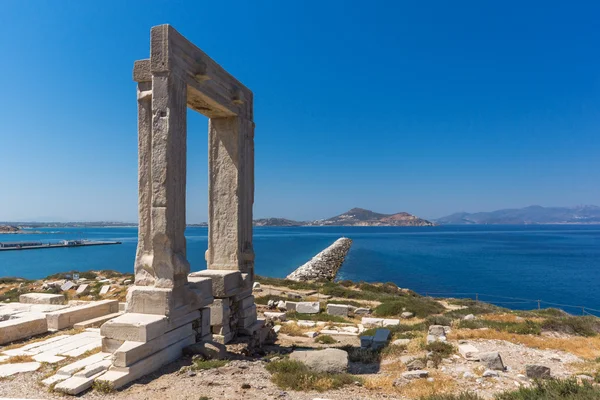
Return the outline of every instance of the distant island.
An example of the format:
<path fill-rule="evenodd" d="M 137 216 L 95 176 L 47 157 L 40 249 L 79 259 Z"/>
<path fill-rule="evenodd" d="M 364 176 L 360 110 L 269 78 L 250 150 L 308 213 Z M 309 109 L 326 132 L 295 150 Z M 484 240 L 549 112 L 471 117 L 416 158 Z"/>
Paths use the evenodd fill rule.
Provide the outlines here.
<path fill-rule="evenodd" d="M 600 207 L 592 205 L 579 206 L 575 207 L 545 207 L 535 205 L 517 209 L 505 209 L 489 212 L 485 212 L 469 213 L 465 212 L 455 213 L 445 217 L 434 220 L 437 224 L 444 225 L 488 224 L 508 225 L 513 224 L 517 225 L 536 224 L 600 224 Z"/>
<path fill-rule="evenodd" d="M 405 212 L 390 214 L 383 214 L 360 208 L 354 208 L 344 213 L 328 219 L 310 221 L 297 221 L 281 218 L 275 218 L 259 219 L 254 221 L 254 226 L 434 226 L 434 223 Z"/>

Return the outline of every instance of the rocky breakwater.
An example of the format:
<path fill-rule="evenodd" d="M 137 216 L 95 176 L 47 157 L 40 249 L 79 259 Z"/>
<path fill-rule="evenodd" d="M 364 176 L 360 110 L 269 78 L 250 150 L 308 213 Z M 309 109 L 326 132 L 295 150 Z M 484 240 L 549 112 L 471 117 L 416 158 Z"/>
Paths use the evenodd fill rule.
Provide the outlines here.
<path fill-rule="evenodd" d="M 286 279 L 298 281 L 333 280 L 342 265 L 347 254 L 350 249 L 352 243 L 351 239 L 342 237 L 334 242 L 334 243 L 319 253 L 309 261 L 287 276 Z"/>

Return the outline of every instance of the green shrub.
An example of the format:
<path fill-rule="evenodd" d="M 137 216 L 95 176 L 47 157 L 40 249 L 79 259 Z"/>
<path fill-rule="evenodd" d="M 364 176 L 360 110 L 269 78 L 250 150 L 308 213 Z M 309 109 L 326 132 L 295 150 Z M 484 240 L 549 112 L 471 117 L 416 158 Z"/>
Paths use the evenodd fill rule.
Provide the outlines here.
<path fill-rule="evenodd" d="M 213 368 L 217 368 L 225 366 L 228 362 L 227 360 L 209 360 L 195 359 L 192 364 L 191 369 L 195 371 L 213 369 Z"/>
<path fill-rule="evenodd" d="M 5 292 L 4 294 L 0 295 L 0 302 L 4 303 L 5 302 L 18 302 L 19 300 L 19 296 L 24 293 L 20 291 L 16 288 L 14 288 Z"/>
<path fill-rule="evenodd" d="M 286 287 L 291 289 L 300 290 L 316 290 L 320 288 L 322 284 L 310 282 L 294 281 L 285 279 L 265 277 L 256 275 L 254 280 L 261 283 L 261 284 L 273 286 Z"/>
<path fill-rule="evenodd" d="M 441 304 L 431 299 L 424 297 L 402 296 L 404 297 L 398 297 L 391 301 L 384 302 L 374 309 L 374 315 L 379 317 L 398 316 L 405 310 L 412 312 L 416 316 L 422 318 L 435 314 L 438 314 L 444 311 L 445 309 Z"/>
<path fill-rule="evenodd" d="M 350 287 L 354 286 L 354 282 L 353 282 L 349 280 L 338 281 L 339 284 L 345 287 Z"/>
<path fill-rule="evenodd" d="M 321 336 L 317 336 L 314 341 L 317 343 L 326 344 L 333 344 L 337 343 L 337 339 L 336 341 L 332 336 L 328 335 L 319 335 Z"/>
<path fill-rule="evenodd" d="M 528 334 L 539 335 L 541 332 L 541 325 L 536 322 L 528 320 L 517 322 L 508 322 L 484 320 L 479 319 L 477 320 L 472 320 L 466 321 L 462 319 L 459 323 L 459 328 L 464 329 L 475 329 L 488 328 L 515 334 Z"/>
<path fill-rule="evenodd" d="M 567 380 L 556 380 L 536 381 L 532 387 L 528 388 L 521 388 L 515 391 L 502 393 L 495 396 L 496 400 L 589 400 L 596 400 L 600 399 L 600 389 L 586 382 L 579 384 L 573 379 Z"/>
<path fill-rule="evenodd" d="M 435 325 L 450 326 L 452 322 L 452 320 L 448 317 L 444 315 L 433 315 L 435 316 L 430 316 L 426 318 L 426 325 L 431 326 L 431 325 Z"/>
<path fill-rule="evenodd" d="M 600 319 L 592 316 L 564 316 L 560 317 L 552 317 L 545 320 L 541 325 L 541 329 L 583 336 L 596 336 L 600 331 Z"/>
<path fill-rule="evenodd" d="M 397 339 L 400 338 L 413 338 L 416 334 L 413 332 L 418 332 L 427 331 L 428 325 L 421 323 L 411 325 L 407 324 L 402 324 L 385 327 L 389 329 L 393 337 Z M 370 328 L 364 331 L 360 336 L 373 336 L 379 328 L 375 326 L 374 328 Z"/>
<path fill-rule="evenodd" d="M 361 379 L 345 373 L 339 374 L 321 373 L 310 370 L 307 366 L 299 362 L 290 360 L 282 360 L 280 361 L 272 362 L 266 365 L 266 370 L 272 374 L 271 380 L 280 388 L 285 390 L 306 391 L 314 390 L 320 392 L 333 389 L 337 389 L 345 385 L 351 384 L 357 381 L 361 383 Z"/>

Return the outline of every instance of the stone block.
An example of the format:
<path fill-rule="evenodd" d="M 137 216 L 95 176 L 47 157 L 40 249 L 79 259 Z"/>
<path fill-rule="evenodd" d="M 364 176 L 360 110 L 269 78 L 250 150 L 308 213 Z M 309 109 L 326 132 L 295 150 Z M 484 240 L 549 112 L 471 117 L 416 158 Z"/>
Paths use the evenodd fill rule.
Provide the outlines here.
<path fill-rule="evenodd" d="M 285 303 L 285 307 L 287 311 L 296 311 L 296 309 L 298 302 L 290 301 L 286 301 Z"/>
<path fill-rule="evenodd" d="M 179 317 L 175 318 L 170 318 L 167 325 L 165 332 L 168 332 L 172 330 L 182 326 L 190 323 L 201 318 L 202 314 L 199 309 L 193 311 Z"/>
<path fill-rule="evenodd" d="M 327 314 L 332 315 L 344 317 L 347 317 L 349 313 L 349 306 L 347 305 L 335 304 L 327 304 Z"/>
<path fill-rule="evenodd" d="M 123 314 L 119 312 L 120 313 L 107 314 L 107 315 L 95 318 L 89 320 L 76 323 L 73 327 L 77 329 L 93 328 L 97 328 L 106 322 Z"/>
<path fill-rule="evenodd" d="M 102 349 L 101 347 L 102 352 L 107 353 L 113 353 L 126 341 L 122 340 L 112 339 L 111 338 L 103 337 L 102 340 Z"/>
<path fill-rule="evenodd" d="M 19 302 L 26 304 L 42 304 L 63 305 L 67 303 L 65 296 L 61 294 L 33 293 L 27 293 L 19 296 Z"/>
<path fill-rule="evenodd" d="M 41 363 L 37 362 L 26 362 L 24 363 L 4 364 L 0 365 L 0 378 L 14 375 L 18 373 L 29 372 L 35 371 L 41 367 Z"/>
<path fill-rule="evenodd" d="M 366 327 L 382 327 L 384 319 L 382 318 L 376 318 L 362 317 L 361 322 L 361 324 L 365 326 Z"/>
<path fill-rule="evenodd" d="M 371 345 L 373 340 L 373 336 L 361 336 L 360 339 L 360 344 L 362 348 L 369 348 Z"/>
<path fill-rule="evenodd" d="M 466 360 L 477 361 L 479 360 L 479 350 L 474 346 L 470 344 L 464 343 L 458 345 L 458 348 L 459 352 Z"/>
<path fill-rule="evenodd" d="M 320 302 L 298 302 L 296 305 L 296 310 L 294 310 L 298 313 L 305 314 L 316 314 L 320 312 Z"/>
<path fill-rule="evenodd" d="M 414 317 L 414 314 L 411 312 L 404 312 L 401 314 L 401 318 L 404 319 L 409 319 Z"/>
<path fill-rule="evenodd" d="M 400 324 L 400 320 L 398 319 L 384 319 L 382 323 L 382 326 L 396 326 Z"/>
<path fill-rule="evenodd" d="M 354 311 L 353 311 L 355 315 L 366 315 L 370 313 L 370 309 L 368 308 L 359 307 L 359 308 L 354 309 Z"/>
<path fill-rule="evenodd" d="M 427 378 L 429 373 L 425 370 L 412 370 L 414 371 L 409 371 L 402 373 L 402 377 L 408 380 L 418 379 Z"/>
<path fill-rule="evenodd" d="M 239 292 L 235 295 L 231 297 L 231 298 L 234 303 L 237 302 L 238 302 L 250 296 L 252 296 L 252 291 L 251 289 L 249 290 L 244 290 Z"/>
<path fill-rule="evenodd" d="M 213 297 L 212 286 L 212 278 L 208 277 L 196 276 L 191 276 L 191 274 L 188 278 L 188 284 L 192 287 L 200 291 L 205 294 L 205 297 Z"/>
<path fill-rule="evenodd" d="M 129 287 L 127 295 L 126 310 L 127 313 L 153 314 L 156 315 L 169 315 L 170 311 L 177 307 L 173 298 L 173 289 L 167 288 L 158 288 L 146 286 L 136 286 Z"/>
<path fill-rule="evenodd" d="M 551 368 L 545 366 L 539 365 L 527 364 L 525 370 L 526 368 L 526 377 L 534 379 L 551 379 Z"/>
<path fill-rule="evenodd" d="M 284 312 L 264 312 L 264 316 L 269 320 L 280 321 L 285 321 L 286 319 L 286 313 Z"/>
<path fill-rule="evenodd" d="M 410 339 L 397 339 L 392 342 L 392 345 L 397 346 L 406 346 L 410 343 Z"/>
<path fill-rule="evenodd" d="M 167 331 L 168 320 L 165 316 L 148 314 L 126 313 L 119 317 L 112 319 L 101 326 L 101 335 L 113 339 L 128 341 L 143 342 L 147 342 L 158 337 Z"/>
<path fill-rule="evenodd" d="M 247 297 L 240 300 L 236 301 L 235 302 L 239 310 L 240 309 L 245 309 L 255 304 L 255 299 L 253 295 L 251 295 Z"/>
<path fill-rule="evenodd" d="M 230 332 L 224 335 L 214 334 L 213 335 L 213 341 L 214 341 L 221 344 L 226 344 L 230 342 L 235 336 L 234 332 Z"/>
<path fill-rule="evenodd" d="M 63 291 L 67 291 L 71 289 L 75 286 L 75 283 L 71 281 L 67 281 L 61 286 L 61 290 Z"/>
<path fill-rule="evenodd" d="M 46 314 L 49 330 L 58 330 L 72 327 L 76 323 L 96 318 L 101 316 L 118 312 L 118 300 L 102 300 L 64 309 Z"/>
<path fill-rule="evenodd" d="M 233 296 L 242 290 L 242 279 L 240 271 L 220 270 L 204 270 L 190 274 L 190 277 L 203 277 L 212 279 L 212 293 L 215 298 L 221 298 Z"/>
<path fill-rule="evenodd" d="M 317 372 L 334 373 L 341 373 L 347 370 L 348 366 L 348 352 L 338 349 L 329 348 L 324 350 L 302 351 L 294 351 L 289 355 L 290 360 L 293 360 L 301 362 L 306 365 L 312 370 Z"/>
<path fill-rule="evenodd" d="M 196 338 L 192 335 L 163 349 L 144 359 L 128 367 L 111 367 L 111 369 L 95 379 L 100 383 L 107 385 L 115 390 L 133 381 L 158 369 L 162 366 L 176 360 L 181 356 L 183 348 L 194 343 Z"/>
<path fill-rule="evenodd" d="M 244 309 L 240 309 L 237 314 L 238 317 L 241 318 L 245 318 L 250 317 L 256 315 L 256 305 L 253 304 L 249 307 Z"/>
<path fill-rule="evenodd" d="M 245 318 L 240 318 L 237 323 L 238 328 L 247 328 L 253 325 L 257 320 L 257 314 L 253 314 Z"/>
<path fill-rule="evenodd" d="M 223 344 L 212 341 L 205 341 L 196 343 L 186 347 L 183 350 L 183 354 L 188 356 L 199 355 L 205 359 L 215 359 L 220 360 L 226 358 L 226 348 Z"/>
<path fill-rule="evenodd" d="M 76 291 L 76 295 L 81 296 L 89 294 L 90 290 L 91 289 L 89 284 L 81 284 Z"/>
<path fill-rule="evenodd" d="M 247 273 L 241 273 L 241 282 L 242 280 L 241 286 L 241 290 L 252 290 L 253 288 L 253 274 Z"/>
<path fill-rule="evenodd" d="M 103 285 L 99 292 L 99 295 L 104 295 L 108 294 L 109 291 L 111 287 L 110 285 Z"/>
<path fill-rule="evenodd" d="M 222 325 L 229 322 L 230 318 L 230 314 L 229 299 L 215 299 L 213 303 L 209 306 L 210 312 L 210 317 L 211 325 Z"/>
<path fill-rule="evenodd" d="M 265 321 L 260 319 L 257 319 L 253 324 L 245 328 L 239 328 L 237 332 L 241 335 L 252 336 L 252 335 L 263 327 Z"/>
<path fill-rule="evenodd" d="M 56 373 L 65 376 L 70 376 L 87 367 L 96 364 L 105 360 L 110 360 L 111 354 L 103 352 L 97 353 L 83 359 L 67 365 L 59 369 Z"/>
<path fill-rule="evenodd" d="M 489 369 L 494 370 L 499 370 L 503 371 L 506 370 L 501 357 L 498 352 L 491 352 L 481 353 L 480 351 L 479 356 L 480 361 Z"/>
<path fill-rule="evenodd" d="M 38 315 L 32 315 L 20 318 L 7 320 L 0 322 L 0 345 L 6 344 L 18 340 L 48 332 L 48 326 L 46 317 L 42 314 Z"/>
<path fill-rule="evenodd" d="M 154 339 L 147 342 L 142 342 L 126 341 L 114 352 L 114 365 L 118 367 L 127 367 L 157 352 L 194 334 L 191 324 L 188 324 L 164 334 Z"/>
<path fill-rule="evenodd" d="M 389 339 L 391 334 L 390 330 L 386 329 L 377 329 L 374 336 L 373 335 L 373 340 L 372 347 L 376 349 L 378 349 L 384 347 L 387 343 Z"/>

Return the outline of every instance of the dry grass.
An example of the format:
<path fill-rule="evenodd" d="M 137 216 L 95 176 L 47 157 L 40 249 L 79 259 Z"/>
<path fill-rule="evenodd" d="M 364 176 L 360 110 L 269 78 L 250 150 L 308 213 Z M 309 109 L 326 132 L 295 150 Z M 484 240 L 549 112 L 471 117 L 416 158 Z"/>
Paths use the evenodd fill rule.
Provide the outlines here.
<path fill-rule="evenodd" d="M 287 334 L 285 335 L 292 336 L 304 336 L 304 332 L 308 331 L 304 329 L 295 324 L 285 324 L 281 326 L 281 328 L 280 333 Z"/>
<path fill-rule="evenodd" d="M 476 330 L 463 329 L 452 331 L 449 335 L 449 339 L 461 340 L 464 339 L 480 339 L 503 340 L 517 344 L 521 344 L 532 348 L 558 350 L 568 352 L 585 359 L 594 359 L 600 356 L 600 336 L 592 337 L 580 337 L 578 336 L 566 338 L 553 338 L 540 336 L 515 334 L 491 329 L 483 330 Z"/>
<path fill-rule="evenodd" d="M 0 363 L 1 364 L 6 364 L 21 363 L 32 362 L 36 361 L 31 357 L 33 356 L 25 355 L 20 355 L 16 356 L 12 356 L 3 362 Z"/>
<path fill-rule="evenodd" d="M 421 333 L 417 336 L 412 339 L 411 340 L 407 346 L 407 351 L 411 354 L 418 352 L 424 349 L 426 345 L 426 335 L 425 333 Z"/>
<path fill-rule="evenodd" d="M 403 368 L 399 368 L 397 375 L 375 376 L 367 379 L 364 386 L 368 389 L 391 394 L 405 398 L 415 399 L 436 394 L 453 393 L 456 389 L 456 384 L 455 380 L 448 376 L 438 372 L 430 373 L 430 377 L 434 378 L 434 382 L 430 382 L 425 379 L 413 380 L 398 386 L 394 386 L 394 382 L 401 376 L 400 374 Z"/>

